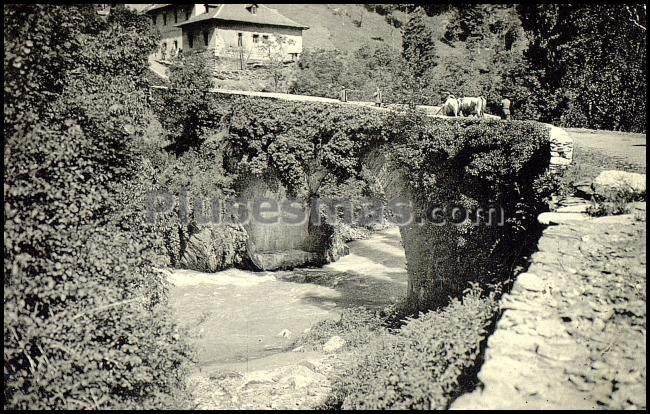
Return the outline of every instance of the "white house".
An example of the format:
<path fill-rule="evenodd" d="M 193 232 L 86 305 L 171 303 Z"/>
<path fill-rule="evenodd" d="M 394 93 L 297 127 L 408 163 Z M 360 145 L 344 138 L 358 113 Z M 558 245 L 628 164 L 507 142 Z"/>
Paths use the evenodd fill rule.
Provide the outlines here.
<path fill-rule="evenodd" d="M 280 54 L 283 60 L 296 60 L 302 51 L 302 31 L 309 28 L 284 16 L 275 10 L 260 4 L 153 4 L 143 11 L 151 17 L 161 34 L 160 48 L 157 57 L 164 60 L 181 51 L 211 51 L 216 56 L 240 59 L 244 57 L 248 60 L 268 60 L 271 49 L 276 56 Z"/>

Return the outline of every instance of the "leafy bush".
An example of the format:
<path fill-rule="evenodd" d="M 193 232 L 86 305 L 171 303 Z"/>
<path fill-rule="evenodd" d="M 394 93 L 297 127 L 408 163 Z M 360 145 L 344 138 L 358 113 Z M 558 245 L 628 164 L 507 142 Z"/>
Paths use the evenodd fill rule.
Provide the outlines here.
<path fill-rule="evenodd" d="M 543 120 L 567 126 L 646 132 L 646 28 L 646 13 L 644 5 L 602 4 L 594 5 L 576 4 L 517 5 L 523 27 L 530 42 L 524 56 L 535 73 L 541 88 L 533 92 L 546 97 L 545 102 L 539 102 Z"/>
<path fill-rule="evenodd" d="M 182 379 L 189 351 L 170 315 L 167 300 L 167 283 L 155 270 L 154 239 L 150 238 L 142 209 L 126 209 L 123 199 L 141 196 L 143 186 L 133 179 L 134 166 L 139 164 L 133 143 L 143 135 L 150 117 L 141 78 L 146 71 L 146 56 L 157 44 L 145 19 L 130 12 L 119 12 L 105 21 L 98 19 L 93 6 L 14 5 L 5 7 L 5 73 L 12 72 L 5 81 L 5 107 L 11 115 L 5 119 L 5 144 L 4 351 L 5 407 L 17 409 L 86 408 L 146 408 L 182 406 L 185 401 Z M 26 52 L 28 41 L 37 46 Z M 18 60 L 20 53 L 30 57 Z"/>
<path fill-rule="evenodd" d="M 497 290 L 484 297 L 480 288 L 474 286 L 466 292 L 462 300 L 455 299 L 444 309 L 421 314 L 415 319 L 409 319 L 395 335 L 385 330 L 371 337 L 364 343 L 354 349 L 351 363 L 341 372 L 335 373 L 333 379 L 333 393 L 328 405 L 348 409 L 446 409 L 452 399 L 462 391 L 462 380 L 476 364 L 481 344 L 486 339 L 487 329 L 494 319 L 498 307 Z"/>
<path fill-rule="evenodd" d="M 592 202 L 587 208 L 586 213 L 592 216 L 598 217 L 602 216 L 627 214 L 631 213 L 635 210 L 630 203 L 633 202 L 646 200 L 646 196 L 645 192 L 640 194 L 628 185 L 621 185 L 613 191 L 604 196 L 592 197 Z"/>
<path fill-rule="evenodd" d="M 181 153 L 191 148 L 198 148 L 204 140 L 217 131 L 220 125 L 219 108 L 213 106 L 216 101 L 208 98 L 209 94 L 208 90 L 213 87 L 213 61 L 206 53 L 180 53 L 174 60 L 169 70 L 169 80 L 166 85 L 169 89 L 156 92 L 154 98 L 154 104 L 162 124 L 166 131 L 173 148 L 177 153 Z"/>
<path fill-rule="evenodd" d="M 547 201 L 554 186 L 546 183 L 550 151 L 547 127 L 533 122 L 427 118 L 416 114 L 403 117 L 394 114 L 387 124 L 400 133 L 403 140 L 394 144 L 391 152 L 394 171 L 403 173 L 406 187 L 414 204 L 416 218 L 426 218 L 431 207 L 437 207 L 450 214 L 453 208 L 461 208 L 470 213 L 476 213 L 480 219 L 478 225 L 458 225 L 448 220 L 444 225 L 429 224 L 408 226 L 402 229 L 402 237 L 406 250 L 412 287 L 408 296 L 416 309 L 431 309 L 446 303 L 448 295 L 455 296 L 467 287 L 469 281 L 495 282 L 504 277 L 523 246 L 522 244 L 538 225 L 536 219 L 539 213 L 548 209 Z M 495 208 L 497 214 L 489 226 L 490 208 Z"/>
<path fill-rule="evenodd" d="M 318 196 L 322 186 L 328 179 L 340 183 L 361 173 L 361 156 L 367 148 L 386 142 L 387 137 L 382 130 L 382 113 L 366 108 L 343 107 L 329 104 L 277 101 L 236 97 L 228 99 L 231 110 L 228 123 L 229 132 L 230 158 L 237 172 L 246 172 L 261 176 L 265 174 L 276 175 L 291 195 Z"/>
<path fill-rule="evenodd" d="M 157 212 L 155 216 L 154 231 L 163 242 L 157 249 L 158 254 L 164 257 L 162 264 L 180 267 L 180 261 L 190 237 L 200 229 L 196 225 L 195 213 L 212 214 L 210 201 L 215 199 L 223 201 L 230 200 L 234 195 L 233 184 L 237 177 L 225 171 L 223 164 L 224 151 L 222 134 L 206 135 L 199 148 L 191 148 L 179 154 L 174 150 L 174 146 L 168 146 L 145 143 L 139 148 L 144 170 L 138 175 L 144 177 L 149 186 L 146 191 L 162 192 L 173 197 L 173 207 L 171 211 Z M 199 211 L 194 209 L 202 202 L 206 202 Z M 145 206 L 148 200 L 138 200 Z"/>

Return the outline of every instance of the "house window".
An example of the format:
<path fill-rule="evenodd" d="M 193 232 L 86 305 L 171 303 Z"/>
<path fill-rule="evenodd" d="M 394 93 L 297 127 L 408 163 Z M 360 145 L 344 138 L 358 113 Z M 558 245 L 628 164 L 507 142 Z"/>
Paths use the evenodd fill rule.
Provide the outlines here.
<path fill-rule="evenodd" d="M 241 33 L 238 33 L 238 41 L 237 45 L 240 47 L 243 46 L 243 33 L 239 32 Z"/>
<path fill-rule="evenodd" d="M 209 4 L 205 4 L 203 5 L 205 10 L 204 13 L 207 13 L 209 10 Z"/>
<path fill-rule="evenodd" d="M 250 6 L 250 11 L 252 14 L 256 14 L 257 9 L 257 5 L 255 4 L 254 4 Z"/>
<path fill-rule="evenodd" d="M 188 20 L 190 18 L 191 10 L 192 9 L 188 8 L 186 9 L 185 10 L 185 19 Z"/>
<path fill-rule="evenodd" d="M 206 29 L 206 31 L 203 31 L 203 35 L 204 45 L 207 46 L 208 46 L 209 42 L 209 33 Z"/>
<path fill-rule="evenodd" d="M 177 40 L 174 40 L 173 44 L 174 46 L 174 50 L 178 49 L 178 44 Z"/>
<path fill-rule="evenodd" d="M 253 34 L 253 43 L 259 43 L 259 39 L 260 35 L 258 34 Z"/>
<path fill-rule="evenodd" d="M 174 23 L 178 23 L 178 19 L 177 12 L 178 11 L 174 10 Z"/>
<path fill-rule="evenodd" d="M 193 33 L 188 33 L 188 45 L 190 49 L 193 48 Z"/>
<path fill-rule="evenodd" d="M 269 35 L 263 35 L 263 39 L 264 41 L 268 41 L 269 39 Z"/>
<path fill-rule="evenodd" d="M 163 13 L 163 26 L 167 25 L 167 14 L 165 13 Z"/>

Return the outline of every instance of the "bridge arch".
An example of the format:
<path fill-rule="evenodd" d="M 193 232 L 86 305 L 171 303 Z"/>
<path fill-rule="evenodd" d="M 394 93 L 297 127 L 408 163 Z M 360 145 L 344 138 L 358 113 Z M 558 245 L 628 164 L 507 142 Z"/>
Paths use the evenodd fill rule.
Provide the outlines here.
<path fill-rule="evenodd" d="M 306 198 L 311 197 L 320 173 L 332 173 L 338 177 L 351 174 L 360 167 L 368 169 L 380 182 L 387 200 L 400 198 L 412 204 L 414 216 L 426 218 L 432 205 L 447 208 L 462 206 L 467 210 L 488 212 L 491 207 L 503 208 L 503 224 L 469 226 L 451 222 L 440 224 L 425 220 L 402 226 L 400 230 L 406 254 L 409 279 L 407 302 L 416 310 L 425 310 L 445 304 L 450 296 L 457 296 L 473 281 L 491 281 L 512 264 L 517 255 L 516 246 L 525 239 L 527 229 L 536 225 L 536 215 L 544 209 L 557 174 L 572 160 L 572 141 L 562 129 L 535 122 L 486 119 L 453 119 L 347 103 L 304 101 L 293 95 L 289 101 L 268 96 L 234 96 L 227 93 L 215 93 L 214 98 L 225 102 L 221 115 L 232 144 L 229 158 L 237 168 L 250 170 L 260 174 L 267 168 L 277 173 L 288 194 L 295 193 L 297 186 L 307 190 Z"/>

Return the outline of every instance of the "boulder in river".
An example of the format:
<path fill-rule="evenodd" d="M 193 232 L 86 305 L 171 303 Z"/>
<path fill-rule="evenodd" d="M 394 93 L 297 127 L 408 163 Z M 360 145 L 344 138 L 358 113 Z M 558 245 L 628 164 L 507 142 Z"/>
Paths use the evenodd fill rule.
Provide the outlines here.
<path fill-rule="evenodd" d="M 246 232 L 241 225 L 228 223 L 208 224 L 190 236 L 188 240 L 184 251 L 181 257 L 180 264 L 182 268 L 204 272 L 214 272 L 228 268 L 241 262 L 245 251 L 246 241 Z"/>
<path fill-rule="evenodd" d="M 316 253 L 293 249 L 295 250 L 290 250 L 271 252 L 248 252 L 248 258 L 250 262 L 255 270 L 264 271 L 287 270 L 310 265 L 319 265 L 321 262 L 321 256 Z"/>

